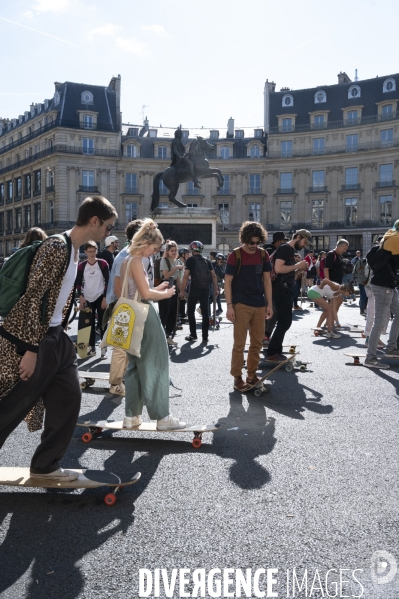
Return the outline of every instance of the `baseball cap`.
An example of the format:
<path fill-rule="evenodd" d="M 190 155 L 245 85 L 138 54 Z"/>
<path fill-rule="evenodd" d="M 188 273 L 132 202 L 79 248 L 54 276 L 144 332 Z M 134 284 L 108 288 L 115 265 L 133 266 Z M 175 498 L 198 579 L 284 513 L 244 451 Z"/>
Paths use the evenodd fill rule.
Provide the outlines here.
<path fill-rule="evenodd" d="M 115 235 L 111 235 L 107 237 L 106 238 L 104 242 L 106 247 L 108 247 L 112 242 L 117 241 L 118 241 L 118 239 Z"/>
<path fill-rule="evenodd" d="M 311 247 L 312 245 L 312 236 L 310 232 L 308 230 L 304 229 L 300 229 L 295 232 L 294 235 L 299 235 L 302 237 L 307 239 L 306 245 L 307 247 Z"/>
<path fill-rule="evenodd" d="M 283 240 L 287 240 L 287 238 L 284 232 L 280 231 L 276 231 L 278 232 L 273 233 L 273 237 L 272 241 L 273 243 L 277 241 Z"/>

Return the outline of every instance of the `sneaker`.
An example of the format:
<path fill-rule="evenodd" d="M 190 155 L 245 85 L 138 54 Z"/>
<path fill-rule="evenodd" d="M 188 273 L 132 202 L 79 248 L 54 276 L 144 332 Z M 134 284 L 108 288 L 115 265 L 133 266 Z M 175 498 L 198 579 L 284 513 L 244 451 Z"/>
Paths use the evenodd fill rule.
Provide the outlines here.
<path fill-rule="evenodd" d="M 173 430 L 182 429 L 186 427 L 186 422 L 184 422 L 180 421 L 177 417 L 174 417 L 170 414 L 168 417 L 161 419 L 157 421 L 157 429 L 158 431 Z"/>
<path fill-rule="evenodd" d="M 123 383 L 122 383 L 118 385 L 111 385 L 109 390 L 111 394 L 123 396 L 125 396 L 125 387 Z"/>
<path fill-rule="evenodd" d="M 384 349 L 386 346 L 386 344 L 380 339 L 377 346 L 377 349 Z"/>
<path fill-rule="evenodd" d="M 185 340 L 190 341 L 196 341 L 198 339 L 197 336 L 196 336 L 189 335 L 185 337 Z"/>
<path fill-rule="evenodd" d="M 383 363 L 376 359 L 374 358 L 370 359 L 366 359 L 363 365 L 369 368 L 384 369 L 388 369 L 391 367 L 387 364 Z"/>
<path fill-rule="evenodd" d="M 91 347 L 89 346 L 87 354 L 87 357 L 91 357 L 96 356 L 96 349 L 93 347 Z"/>
<path fill-rule="evenodd" d="M 125 416 L 123 422 L 123 428 L 131 428 L 139 426 L 142 424 L 142 420 L 140 416 L 130 417 Z"/>
<path fill-rule="evenodd" d="M 325 333 L 325 337 L 330 338 L 336 339 L 341 338 L 341 335 L 333 331 L 331 332 L 326 331 L 328 332 Z"/>
<path fill-rule="evenodd" d="M 270 342 L 270 337 L 268 335 L 264 335 L 266 336 L 264 337 L 262 342 L 263 346 L 268 346 Z"/>
<path fill-rule="evenodd" d="M 342 328 L 340 323 L 339 322 L 335 322 L 334 327 L 337 328 Z"/>
<path fill-rule="evenodd" d="M 108 351 L 106 347 L 105 348 L 101 348 L 101 358 L 106 358 L 107 356 Z"/>
<path fill-rule="evenodd" d="M 202 341 L 203 344 L 207 344 L 209 340 L 208 338 L 203 338 Z"/>
<path fill-rule="evenodd" d="M 234 377 L 234 389 L 238 390 L 239 391 L 244 391 L 248 389 L 248 384 L 243 381 L 242 376 L 237 376 L 239 377 Z"/>
<path fill-rule="evenodd" d="M 176 346 L 179 344 L 170 337 L 167 337 L 167 344 L 171 346 Z"/>
<path fill-rule="evenodd" d="M 395 349 L 390 350 L 386 349 L 384 353 L 385 358 L 386 357 L 399 358 L 399 349 L 393 348 Z"/>
<path fill-rule="evenodd" d="M 277 364 L 285 361 L 286 359 L 286 357 L 282 355 L 278 354 L 276 354 L 272 356 L 267 356 L 267 362 L 274 362 Z"/>
<path fill-rule="evenodd" d="M 78 479 L 79 474 L 61 468 L 57 470 L 46 474 L 42 474 L 30 473 L 30 478 L 48 480 L 52 480 L 62 482 L 70 482 Z"/>

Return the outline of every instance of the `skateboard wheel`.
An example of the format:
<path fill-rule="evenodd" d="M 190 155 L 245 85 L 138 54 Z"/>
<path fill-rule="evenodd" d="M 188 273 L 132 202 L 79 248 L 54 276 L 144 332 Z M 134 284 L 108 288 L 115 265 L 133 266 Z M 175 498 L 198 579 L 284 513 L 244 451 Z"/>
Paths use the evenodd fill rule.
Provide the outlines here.
<path fill-rule="evenodd" d="M 93 438 L 92 433 L 88 432 L 87 432 L 82 435 L 82 441 L 86 443 L 90 442 L 92 439 Z"/>
<path fill-rule="evenodd" d="M 294 347 L 290 347 L 289 352 L 289 353 L 293 354 L 295 353 L 295 349 Z"/>
<path fill-rule="evenodd" d="M 216 330 L 220 330 L 220 325 L 218 325 L 220 324 L 216 325 Z"/>
<path fill-rule="evenodd" d="M 319 336 L 319 331 L 314 331 L 314 335 L 317 336 Z"/>
<path fill-rule="evenodd" d="M 114 505 L 116 502 L 116 495 L 113 493 L 109 493 L 104 497 L 104 501 L 105 505 L 110 506 Z"/>
<path fill-rule="evenodd" d="M 305 372 L 307 370 L 306 365 L 301 365 L 299 369 L 301 372 Z"/>
<path fill-rule="evenodd" d="M 255 389 L 254 394 L 256 397 L 260 397 L 262 393 L 262 390 L 258 389 Z"/>
<path fill-rule="evenodd" d="M 81 389 L 85 389 L 87 387 L 87 383 L 85 382 L 81 382 L 80 385 Z"/>
<path fill-rule="evenodd" d="M 192 441 L 192 446 L 197 449 L 201 447 L 202 444 L 202 440 L 199 438 L 195 437 Z"/>
<path fill-rule="evenodd" d="M 288 373 L 289 372 L 293 370 L 293 366 L 289 364 L 288 363 L 285 367 L 285 369 Z"/>

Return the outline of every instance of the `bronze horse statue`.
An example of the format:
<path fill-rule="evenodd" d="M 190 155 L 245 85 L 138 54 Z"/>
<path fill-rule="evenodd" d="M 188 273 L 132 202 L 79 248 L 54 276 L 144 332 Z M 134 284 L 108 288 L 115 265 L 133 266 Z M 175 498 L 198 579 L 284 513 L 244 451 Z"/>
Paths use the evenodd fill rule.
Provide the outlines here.
<path fill-rule="evenodd" d="M 169 190 L 169 201 L 179 207 L 187 207 L 187 205 L 177 200 L 176 196 L 180 183 L 188 182 L 193 180 L 192 174 L 189 166 L 182 160 L 173 166 L 170 166 L 163 171 L 156 174 L 153 181 L 153 189 L 151 211 L 152 212 L 158 207 L 160 198 L 159 193 L 159 184 L 161 180 Z M 220 169 L 214 168 L 210 168 L 209 163 L 206 157 L 206 152 L 212 150 L 214 146 L 198 135 L 197 139 L 191 142 L 189 150 L 188 157 L 194 166 L 195 171 L 195 175 L 203 178 L 216 177 L 218 182 L 217 188 L 218 192 L 224 183 L 224 179 Z"/>

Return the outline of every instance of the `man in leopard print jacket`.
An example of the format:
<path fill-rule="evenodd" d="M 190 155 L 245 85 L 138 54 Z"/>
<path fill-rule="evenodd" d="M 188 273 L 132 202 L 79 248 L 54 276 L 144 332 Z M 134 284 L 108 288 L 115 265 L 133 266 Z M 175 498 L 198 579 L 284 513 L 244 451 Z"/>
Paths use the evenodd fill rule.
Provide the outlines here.
<path fill-rule="evenodd" d="M 46 412 L 41 442 L 32 459 L 30 471 L 33 478 L 50 478 L 54 480 L 74 480 L 78 475 L 59 468 L 59 461 L 65 453 L 70 442 L 79 412 L 81 397 L 75 350 L 72 342 L 65 331 L 72 304 L 80 246 L 91 239 L 98 241 L 105 239 L 113 227 L 117 214 L 110 202 L 101 196 L 84 199 L 80 207 L 75 227 L 64 233 L 65 242 L 58 237 L 50 237 L 42 243 L 33 260 L 25 293 L 6 317 L 0 328 L 0 354 L 2 358 L 0 366 L 0 448 L 14 429 L 42 397 Z M 47 302 L 43 302 L 43 296 L 47 292 Z"/>

